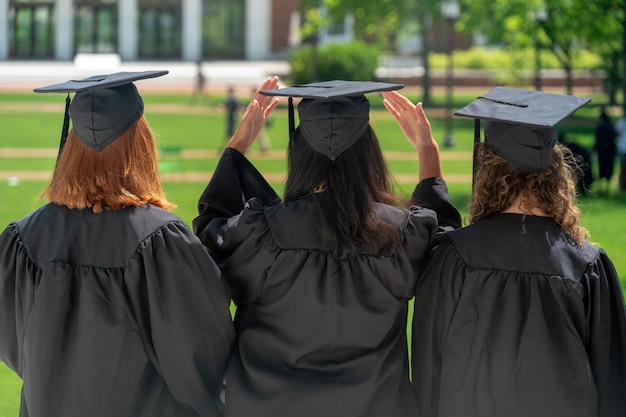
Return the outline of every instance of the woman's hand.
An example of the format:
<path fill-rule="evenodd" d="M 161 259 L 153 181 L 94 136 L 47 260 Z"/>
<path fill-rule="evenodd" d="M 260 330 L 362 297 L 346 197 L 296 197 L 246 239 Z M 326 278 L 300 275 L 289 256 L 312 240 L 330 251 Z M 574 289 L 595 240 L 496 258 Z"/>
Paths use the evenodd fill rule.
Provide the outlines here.
<path fill-rule="evenodd" d="M 430 123 L 423 109 L 421 101 L 415 105 L 407 98 L 396 91 L 391 91 L 387 92 L 382 92 L 384 99 L 383 103 L 390 113 L 394 116 L 403 132 L 409 141 L 418 152 L 419 164 L 419 176 L 420 180 L 432 177 L 441 177 L 442 173 L 439 156 L 439 148 L 432 134 Z"/>
<path fill-rule="evenodd" d="M 235 149 L 241 153 L 245 154 L 256 138 L 257 138 L 269 115 L 280 101 L 277 97 L 261 95 L 258 91 L 265 90 L 269 90 L 278 88 L 279 78 L 275 76 L 269 78 L 262 84 L 254 95 L 252 100 L 246 109 L 244 113 L 237 129 L 228 143 L 227 146 Z"/>
<path fill-rule="evenodd" d="M 407 98 L 396 91 L 389 92 L 382 92 L 384 99 L 384 105 L 396 119 L 401 129 L 407 138 L 418 151 L 426 147 L 430 147 L 435 141 L 432 134 L 430 123 L 422 107 L 421 101 L 415 105 Z"/>

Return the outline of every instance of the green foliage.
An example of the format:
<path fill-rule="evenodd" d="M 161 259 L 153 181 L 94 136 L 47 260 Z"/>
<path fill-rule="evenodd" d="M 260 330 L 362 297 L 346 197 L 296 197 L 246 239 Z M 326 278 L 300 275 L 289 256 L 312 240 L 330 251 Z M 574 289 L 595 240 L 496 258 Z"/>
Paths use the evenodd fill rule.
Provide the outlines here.
<path fill-rule="evenodd" d="M 302 35 L 305 40 L 320 29 L 341 21 L 349 15 L 354 18 L 354 32 L 356 39 L 375 45 L 384 50 L 392 50 L 397 37 L 400 32 L 399 28 L 411 21 L 415 21 L 417 3 L 412 0 L 380 0 L 374 1 L 352 0 L 301 0 L 300 7 L 305 13 Z M 440 0 L 428 0 L 427 2 L 434 3 Z"/>
<path fill-rule="evenodd" d="M 291 68 L 291 84 L 302 84 L 317 81 L 326 81 L 338 79 L 357 81 L 369 81 L 375 79 L 375 71 L 378 66 L 379 50 L 362 42 L 355 42 L 344 44 L 329 44 L 321 46 L 304 46 L 295 50 L 292 54 L 289 61 Z"/>
<path fill-rule="evenodd" d="M 489 43 L 516 50 L 538 46 L 543 50 L 549 52 L 557 63 L 557 68 L 563 68 L 568 76 L 568 93 L 572 93 L 571 71 L 587 59 L 581 56 L 581 52 L 590 47 L 602 58 L 586 68 L 602 68 L 609 78 L 608 88 L 612 100 L 622 79 L 619 75 L 620 65 L 620 56 L 623 28 L 623 5 L 616 0 L 601 0 L 595 1 L 577 0 L 463 0 L 461 17 L 456 29 L 468 34 L 478 31 L 487 37 Z M 542 68 L 550 68 L 551 62 L 547 60 L 546 65 Z M 546 57 L 542 53 L 542 64 Z"/>
<path fill-rule="evenodd" d="M 466 50 L 455 50 L 453 53 L 454 69 L 478 69 L 515 71 L 520 70 L 535 70 L 535 49 L 530 47 L 513 49 L 474 47 Z M 572 69 L 587 70 L 600 69 L 602 60 L 598 54 L 588 50 L 579 50 Z M 553 54 L 546 50 L 541 50 L 541 69 L 561 69 L 561 65 Z M 444 69 L 447 65 L 447 53 L 431 53 L 430 58 L 431 67 L 435 69 Z"/>

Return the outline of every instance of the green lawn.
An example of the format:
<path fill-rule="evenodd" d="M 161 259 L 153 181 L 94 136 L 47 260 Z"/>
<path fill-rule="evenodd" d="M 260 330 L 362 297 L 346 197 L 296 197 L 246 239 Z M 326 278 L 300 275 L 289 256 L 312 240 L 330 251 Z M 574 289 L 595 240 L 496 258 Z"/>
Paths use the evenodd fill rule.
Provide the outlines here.
<path fill-rule="evenodd" d="M 224 132 L 224 117 L 219 107 L 186 106 L 190 97 L 186 95 L 145 94 L 146 116 L 155 132 L 159 149 L 213 151 L 209 157 L 182 157 L 174 152 L 162 154 L 180 173 L 211 173 L 217 162 L 217 150 L 223 146 Z M 61 130 L 63 102 L 51 95 L 19 94 L 0 94 L 0 125 L 4 127 L 0 148 L 50 148 L 53 156 Z M 584 225 L 591 231 L 591 240 L 606 249 L 622 279 L 623 287 L 626 288 L 626 257 L 622 256 L 626 243 L 626 194 L 619 194 L 614 190 L 610 197 L 591 196 L 580 199 Z M 444 175 L 454 179 L 448 183 L 453 202 L 465 216 L 471 187 L 469 181 L 459 180 L 471 173 L 471 154 L 474 123 L 470 120 L 454 119 L 455 146 L 451 149 L 441 147 Z M 372 98 L 372 122 L 384 150 L 387 154 L 390 170 L 400 177 L 417 173 L 418 166 L 411 145 L 405 140 L 396 123 L 381 106 L 379 98 Z M 46 185 L 46 180 L 26 180 L 22 178 L 16 185 L 0 179 L 0 226 L 4 227 L 8 222 L 22 217 L 42 204 L 38 196 Z M 272 141 L 272 149 L 279 152 L 268 157 L 258 153 L 258 145 L 253 145 L 250 158 L 262 173 L 280 175 L 285 173 L 284 151 L 287 144 L 287 115 L 285 107 L 280 106 L 272 116 L 273 123 L 267 129 Z M 203 182 L 185 182 L 173 180 L 164 182 L 164 188 L 169 199 L 179 205 L 175 212 L 190 225 L 195 216 L 197 200 L 205 185 Z M 14 417 L 18 415 L 20 380 L 0 362 L 0 417 Z M 7 158 L 0 155 L 0 171 L 39 171 L 48 176 L 54 165 L 54 156 L 33 158 L 23 157 Z M 582 108 L 567 128 L 575 141 L 589 147 L 593 140 L 589 128 L 595 121 L 597 108 Z M 434 134 L 442 142 L 444 135 L 444 120 L 438 117 L 443 113 L 435 108 L 426 110 L 430 116 Z M 397 182 L 398 192 L 409 194 L 415 185 L 413 181 L 401 180 Z M 454 108 L 459 108 L 474 99 L 476 95 L 456 95 Z M 58 101 L 58 112 L 36 111 L 45 105 L 49 107 Z M 282 183 L 272 182 L 278 192 L 282 194 Z M 178 110 L 169 112 L 167 105 L 175 104 Z M 443 97 L 435 96 L 435 103 L 444 103 Z M 29 110 L 19 110 L 30 105 Z M 19 102 L 21 106 L 10 106 Z"/>

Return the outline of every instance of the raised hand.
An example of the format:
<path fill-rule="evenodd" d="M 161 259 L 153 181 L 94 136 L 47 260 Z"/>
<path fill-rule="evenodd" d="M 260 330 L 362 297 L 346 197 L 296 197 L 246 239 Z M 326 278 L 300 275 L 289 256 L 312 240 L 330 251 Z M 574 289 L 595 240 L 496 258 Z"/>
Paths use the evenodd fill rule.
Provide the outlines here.
<path fill-rule="evenodd" d="M 421 101 L 415 105 L 407 98 L 396 91 L 382 92 L 384 99 L 384 105 L 396 119 L 401 129 L 407 138 L 418 151 L 422 148 L 431 146 L 434 141 L 431 129 L 430 123 L 422 107 Z"/>
<path fill-rule="evenodd" d="M 262 95 L 257 91 L 265 90 L 269 90 L 278 88 L 279 78 L 275 76 L 269 78 L 262 84 L 254 95 L 252 100 L 245 110 L 237 129 L 229 141 L 227 146 L 236 149 L 244 155 L 259 134 L 267 118 L 279 102 L 279 98 L 275 97 Z"/>
<path fill-rule="evenodd" d="M 442 177 L 442 171 L 440 161 L 438 145 L 433 136 L 430 123 L 423 109 L 421 101 L 414 105 L 410 100 L 396 91 L 382 92 L 384 99 L 383 103 L 390 113 L 394 116 L 405 136 L 418 152 L 419 166 L 419 176 L 420 180 L 432 177 Z"/>

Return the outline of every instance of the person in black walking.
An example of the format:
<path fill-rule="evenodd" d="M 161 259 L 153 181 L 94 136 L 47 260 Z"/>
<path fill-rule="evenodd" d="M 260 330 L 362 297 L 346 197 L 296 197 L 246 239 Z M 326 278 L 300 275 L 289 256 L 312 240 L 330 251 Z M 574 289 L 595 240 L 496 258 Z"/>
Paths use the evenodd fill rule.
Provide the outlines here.
<path fill-rule="evenodd" d="M 234 92 L 234 89 L 231 85 L 228 89 L 228 93 L 227 98 L 225 103 L 226 113 L 227 118 L 226 119 L 226 130 L 225 141 L 227 141 L 233 136 L 235 129 L 236 121 L 236 117 L 239 107 L 239 102 Z"/>
<path fill-rule="evenodd" d="M 608 194 L 610 187 L 610 182 L 614 172 L 616 153 L 616 143 L 617 133 L 610 118 L 603 108 L 600 114 L 599 121 L 595 129 L 595 141 L 593 149 L 597 155 L 599 171 L 598 170 L 599 191 L 604 194 Z"/>

